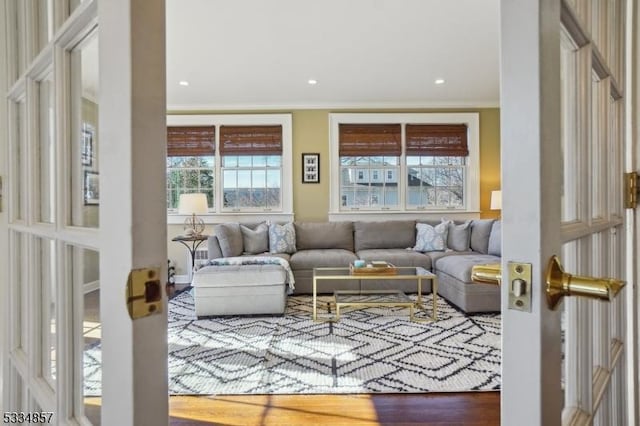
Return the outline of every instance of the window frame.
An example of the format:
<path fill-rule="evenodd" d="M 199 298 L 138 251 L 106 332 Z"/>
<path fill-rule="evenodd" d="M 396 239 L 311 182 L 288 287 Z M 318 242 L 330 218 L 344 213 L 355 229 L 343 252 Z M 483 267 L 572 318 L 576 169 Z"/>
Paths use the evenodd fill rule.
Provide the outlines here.
<path fill-rule="evenodd" d="M 423 218 L 430 213 L 439 218 L 442 214 L 455 215 L 461 218 L 474 218 L 479 214 L 480 198 L 479 112 L 472 113 L 329 113 L 329 119 L 330 127 L 329 131 L 330 147 L 330 203 L 329 220 L 352 220 L 359 215 L 371 220 L 384 219 L 392 215 L 410 218 Z M 399 160 L 398 177 L 399 207 L 395 209 L 370 207 L 366 208 L 341 207 L 339 171 L 341 166 L 339 151 L 339 126 L 342 123 L 362 124 L 401 123 L 402 153 Z M 407 203 L 407 174 L 405 139 L 406 124 L 465 124 L 468 129 L 468 144 L 469 154 L 466 158 L 464 208 L 451 207 L 447 208 L 408 208 Z"/>
<path fill-rule="evenodd" d="M 205 223 L 210 224 L 228 221 L 249 221 L 258 219 L 263 220 L 286 221 L 293 220 L 293 192 L 292 135 L 292 114 L 209 114 L 195 115 L 167 114 L 167 126 L 200 126 L 207 125 L 216 127 L 215 136 L 214 171 L 214 196 L 215 204 L 209 213 L 201 216 Z M 223 157 L 220 152 L 220 128 L 224 125 L 282 125 L 281 195 L 281 203 L 280 208 L 243 208 L 237 209 L 225 208 L 223 202 L 223 195 L 224 191 L 222 175 L 223 165 Z M 187 216 L 167 211 L 167 219 L 169 224 L 182 224 Z"/>

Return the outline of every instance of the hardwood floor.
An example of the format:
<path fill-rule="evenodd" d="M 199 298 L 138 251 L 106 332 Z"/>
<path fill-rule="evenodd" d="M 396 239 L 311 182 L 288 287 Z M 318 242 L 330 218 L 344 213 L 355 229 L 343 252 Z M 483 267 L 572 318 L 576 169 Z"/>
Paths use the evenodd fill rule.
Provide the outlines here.
<path fill-rule="evenodd" d="M 209 425 L 248 426 L 289 425 L 430 425 L 451 426 L 458 425 L 491 426 L 500 424 L 500 392 L 467 392 L 469 393 L 357 395 L 257 395 L 196 397 L 192 396 L 170 396 L 170 424 L 176 426 L 200 426 Z M 87 408 L 99 406 L 99 398 L 87 398 Z"/>
<path fill-rule="evenodd" d="M 443 394 L 377 395 L 282 395 L 195 397 L 170 397 L 171 425 L 223 425 L 371 425 L 500 425 L 500 392 L 478 392 L 476 393 Z"/>

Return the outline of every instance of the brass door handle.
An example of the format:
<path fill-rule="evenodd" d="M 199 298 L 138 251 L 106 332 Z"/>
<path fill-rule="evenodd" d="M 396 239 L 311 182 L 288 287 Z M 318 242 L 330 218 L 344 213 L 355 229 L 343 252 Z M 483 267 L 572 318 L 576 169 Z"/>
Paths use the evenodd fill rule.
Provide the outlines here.
<path fill-rule="evenodd" d="M 499 285 L 501 284 L 501 264 L 497 263 L 493 264 L 484 264 L 474 265 L 472 268 L 471 278 L 474 283 L 492 284 Z"/>
<path fill-rule="evenodd" d="M 547 267 L 546 278 L 546 296 L 548 305 L 551 310 L 555 309 L 562 297 L 575 295 L 611 301 L 627 283 L 627 282 L 610 278 L 597 278 L 573 275 L 565 272 L 557 256 L 552 256 Z"/>

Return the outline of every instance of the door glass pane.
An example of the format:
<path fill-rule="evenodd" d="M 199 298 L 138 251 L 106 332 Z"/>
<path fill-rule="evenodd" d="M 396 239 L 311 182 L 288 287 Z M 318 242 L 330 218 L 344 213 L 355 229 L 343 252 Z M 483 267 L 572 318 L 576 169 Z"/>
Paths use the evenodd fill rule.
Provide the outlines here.
<path fill-rule="evenodd" d="M 73 49 L 70 56 L 72 96 L 72 123 L 73 135 L 71 153 L 71 224 L 75 226 L 92 227 L 99 227 L 99 202 L 100 198 L 99 183 L 99 155 L 98 90 L 98 36 L 94 34 L 86 39 Z"/>
<path fill-rule="evenodd" d="M 48 43 L 51 40 L 53 32 L 53 0 L 39 0 L 36 4 L 37 21 L 38 29 L 38 50 L 41 51 Z"/>
<path fill-rule="evenodd" d="M 25 150 L 26 144 L 26 108 L 24 100 L 10 104 L 12 115 L 12 128 L 10 132 L 10 157 L 11 159 L 9 164 L 11 181 L 11 192 L 10 207 L 12 215 L 11 221 L 19 221 L 25 219 L 25 192 L 26 186 L 24 177 L 24 173 L 27 159 Z"/>
<path fill-rule="evenodd" d="M 53 122 L 54 118 L 53 113 L 53 85 L 52 76 L 50 75 L 45 79 L 38 83 L 38 121 L 39 128 L 37 145 L 38 169 L 35 171 L 38 176 L 37 183 L 37 189 L 39 205 L 37 218 L 39 222 L 53 223 L 54 217 L 53 197 L 55 181 L 55 171 L 54 167 L 55 161 L 54 141 L 53 137 L 54 131 Z"/>
<path fill-rule="evenodd" d="M 591 180 L 591 186 L 588 191 L 591 195 L 591 217 L 595 219 L 603 217 L 604 209 L 604 190 L 606 182 L 606 170 L 604 165 L 606 157 L 606 152 L 604 146 L 606 139 L 606 120 L 607 98 L 603 95 L 607 88 L 608 80 L 599 80 L 594 78 L 592 85 L 591 110 L 592 122 L 591 142 L 590 146 L 591 154 L 590 176 Z"/>
<path fill-rule="evenodd" d="M 91 250 L 74 247 L 70 250 L 74 290 L 74 294 L 81 296 L 75 298 L 81 305 L 73 310 L 80 316 L 75 318 L 79 324 L 83 338 L 82 343 L 82 356 L 76 366 L 80 373 L 84 386 L 83 393 L 84 397 L 101 396 L 101 372 L 101 334 L 100 311 L 99 253 Z M 81 417 L 85 407 L 75 407 L 77 417 Z M 98 411 L 99 418 L 99 407 L 92 407 L 90 412 Z M 91 404 L 91 400 L 85 400 L 85 404 Z"/>
<path fill-rule="evenodd" d="M 580 192 L 578 186 L 578 167 L 580 155 L 576 142 L 580 140 L 578 136 L 577 110 L 579 102 L 579 95 L 577 91 L 577 78 L 576 51 L 568 37 L 563 31 L 562 35 L 561 52 L 561 121 L 562 131 L 561 135 L 562 171 L 563 175 L 561 191 L 561 218 L 564 223 L 578 220 L 578 199 Z"/>
<path fill-rule="evenodd" d="M 10 309 L 11 313 L 10 317 L 18 320 L 11 323 L 11 348 L 20 348 L 26 352 L 26 345 L 28 341 L 27 330 L 27 311 L 26 307 L 27 299 L 27 276 L 24 263 L 26 259 L 25 238 L 24 234 L 12 231 L 11 235 L 9 248 L 11 258 L 9 275 L 10 293 Z"/>
<path fill-rule="evenodd" d="M 26 2 L 19 0 L 12 0 L 13 6 L 10 10 L 13 10 L 13 16 L 8 16 L 9 20 L 13 20 L 14 25 L 10 26 L 15 33 L 13 38 L 14 42 L 14 51 L 16 56 L 12 59 L 15 61 L 15 78 L 21 75 L 24 71 L 26 67 L 26 30 L 25 26 L 26 22 L 25 13 Z"/>
<path fill-rule="evenodd" d="M 41 312 L 41 337 L 42 341 L 41 364 L 40 363 L 42 376 L 55 390 L 56 369 L 55 365 L 56 359 L 56 291 L 55 280 L 56 272 L 54 252 L 55 242 L 52 240 L 44 238 L 38 238 L 36 241 L 36 251 L 37 261 L 36 278 L 39 291 L 39 296 Z"/>

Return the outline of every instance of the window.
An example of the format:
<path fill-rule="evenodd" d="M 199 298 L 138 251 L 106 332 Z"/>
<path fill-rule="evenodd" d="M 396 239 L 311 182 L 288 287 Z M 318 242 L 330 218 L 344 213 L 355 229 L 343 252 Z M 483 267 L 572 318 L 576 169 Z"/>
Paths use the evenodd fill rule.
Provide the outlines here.
<path fill-rule="evenodd" d="M 254 209 L 279 209 L 281 205 L 282 155 L 282 126 L 221 126 L 221 147 L 223 182 L 223 209 L 232 209 L 232 211 Z"/>
<path fill-rule="evenodd" d="M 464 207 L 465 193 L 465 161 L 469 154 L 467 143 L 467 126 L 463 124 L 459 125 L 407 124 L 405 129 L 406 139 L 406 147 L 407 195 L 406 204 L 408 208 L 459 208 Z"/>
<path fill-rule="evenodd" d="M 391 172 L 398 168 L 401 151 L 401 128 L 399 124 L 353 124 L 341 123 L 339 127 L 340 187 L 341 206 L 353 209 L 366 208 L 388 208 L 397 207 L 399 202 L 398 191 L 398 183 L 392 179 L 380 180 L 380 171 Z"/>
<path fill-rule="evenodd" d="M 331 166 L 339 168 L 339 173 L 331 178 L 331 207 L 330 220 L 348 219 L 343 214 L 383 212 L 389 214 L 429 211 L 458 211 L 463 213 L 478 212 L 479 206 L 479 118 L 477 113 L 452 113 L 420 114 L 409 113 L 405 114 L 331 114 Z"/>
<path fill-rule="evenodd" d="M 180 194 L 187 193 L 206 193 L 209 208 L 215 208 L 214 196 L 215 126 L 169 126 L 167 132 L 167 201 L 168 211 L 177 212 Z"/>
<path fill-rule="evenodd" d="M 179 194 L 187 192 L 202 192 L 207 194 L 211 214 L 219 216 L 212 221 L 237 220 L 236 214 L 249 214 L 274 215 L 273 220 L 287 220 L 292 219 L 291 115 L 287 114 L 230 115 L 182 115 L 168 116 L 167 190 L 169 213 L 176 213 Z M 169 216 L 169 223 L 181 223 L 180 219 Z"/>

